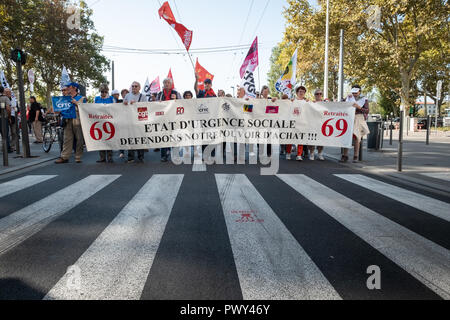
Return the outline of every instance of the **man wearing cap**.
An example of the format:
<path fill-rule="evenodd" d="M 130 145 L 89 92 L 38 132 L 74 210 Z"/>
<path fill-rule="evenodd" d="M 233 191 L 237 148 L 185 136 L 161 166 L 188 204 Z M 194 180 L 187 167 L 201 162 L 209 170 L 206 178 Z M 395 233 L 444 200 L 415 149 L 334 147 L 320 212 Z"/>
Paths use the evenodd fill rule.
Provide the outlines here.
<path fill-rule="evenodd" d="M 196 79 L 194 87 L 196 94 L 197 98 L 206 98 L 217 97 L 213 89 L 212 88 L 212 83 L 211 79 L 205 79 L 204 84 L 205 90 L 199 90 L 198 87 L 198 80 L 199 78 L 197 72 L 195 75 Z"/>
<path fill-rule="evenodd" d="M 68 95 L 72 97 L 71 106 L 70 110 L 62 111 L 61 114 L 65 124 L 64 131 L 64 139 L 63 148 L 61 155 L 59 159 L 54 162 L 57 164 L 61 164 L 68 163 L 71 155 L 73 147 L 74 139 L 76 139 L 75 159 L 76 163 L 80 163 L 83 161 L 81 160 L 83 153 L 83 137 L 79 113 L 78 108 L 80 101 L 86 102 L 86 99 L 78 95 L 78 93 L 80 86 L 76 83 L 72 82 L 67 85 L 68 91 Z"/>
<path fill-rule="evenodd" d="M 2 135 L 2 139 L 6 139 L 7 145 L 7 150 L 8 154 L 13 152 L 10 145 L 9 132 L 9 120 L 11 116 L 11 102 L 9 98 L 4 94 L 5 89 L 0 84 L 0 107 L 3 103 L 5 107 L 7 115 L 6 126 L 6 137 L 3 137 L 2 122 L 1 120 L 0 123 L 0 134 Z"/>
<path fill-rule="evenodd" d="M 123 103 L 123 100 L 120 99 L 120 92 L 117 90 L 113 90 L 111 94 L 111 95 L 114 99 L 114 103 Z"/>
<path fill-rule="evenodd" d="M 353 107 L 356 109 L 356 113 L 355 117 L 353 137 L 354 149 L 354 155 L 353 162 L 357 163 L 359 158 L 359 154 L 361 139 L 370 133 L 370 131 L 366 123 L 369 112 L 369 103 L 368 99 L 361 94 L 361 88 L 359 85 L 355 85 L 352 87 L 351 94 L 347 97 L 346 101 L 353 103 Z M 342 157 L 340 162 L 344 163 L 348 161 L 349 157 L 348 156 L 349 149 L 344 147 Z"/>

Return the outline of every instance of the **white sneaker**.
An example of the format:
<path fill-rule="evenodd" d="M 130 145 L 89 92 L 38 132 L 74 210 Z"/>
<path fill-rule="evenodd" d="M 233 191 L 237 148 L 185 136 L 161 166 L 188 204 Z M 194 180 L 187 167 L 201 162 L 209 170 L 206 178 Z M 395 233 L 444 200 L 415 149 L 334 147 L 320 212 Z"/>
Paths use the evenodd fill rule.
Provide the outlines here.
<path fill-rule="evenodd" d="M 124 153 L 120 153 L 119 158 L 124 158 L 125 157 Z"/>
<path fill-rule="evenodd" d="M 303 161 L 303 158 L 301 156 L 297 156 L 296 159 L 298 161 Z"/>
<path fill-rule="evenodd" d="M 291 160 L 291 155 L 289 154 L 286 155 L 286 160 Z"/>
<path fill-rule="evenodd" d="M 319 160 L 321 161 L 325 161 L 325 159 L 323 155 L 324 154 L 319 153 L 318 156 Z"/>
<path fill-rule="evenodd" d="M 316 160 L 315 159 L 315 155 L 314 154 L 310 154 L 309 156 L 309 160 L 312 161 Z"/>

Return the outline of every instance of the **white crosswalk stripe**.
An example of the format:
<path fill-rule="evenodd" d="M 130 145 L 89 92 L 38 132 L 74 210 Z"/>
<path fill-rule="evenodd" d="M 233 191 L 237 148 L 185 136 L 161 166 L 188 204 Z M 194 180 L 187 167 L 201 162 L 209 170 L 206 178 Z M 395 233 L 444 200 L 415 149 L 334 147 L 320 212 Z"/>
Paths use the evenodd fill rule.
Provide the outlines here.
<path fill-rule="evenodd" d="M 341 175 L 337 174 L 335 176 L 380 194 L 387 197 L 415 208 L 448 221 L 450 221 L 450 204 L 411 191 L 395 186 L 383 182 L 363 175 Z"/>
<path fill-rule="evenodd" d="M 31 175 L 27 176 L 14 180 L 10 181 L 0 184 L 0 198 L 1 198 L 14 193 L 25 189 L 57 177 L 56 175 Z"/>
<path fill-rule="evenodd" d="M 398 265 L 418 280 L 445 299 L 450 299 L 450 255 L 449 251 L 373 211 L 323 185 L 304 175 L 278 175 L 279 178 L 331 216 Z"/>
<path fill-rule="evenodd" d="M 450 172 L 441 172 L 437 173 L 421 173 L 421 175 L 430 177 L 436 179 L 442 180 L 450 182 Z"/>
<path fill-rule="evenodd" d="M 339 295 L 288 230 L 254 187 L 245 175 L 223 175 L 217 174 L 216 180 L 237 269 L 243 293 L 244 299 L 255 300 L 274 300 L 283 299 L 287 300 L 304 299 L 340 299 Z"/>
<path fill-rule="evenodd" d="M 327 279 L 322 261 L 314 261 L 318 256 L 311 247 L 298 241 L 289 230 L 274 210 L 264 198 L 245 174 L 215 174 L 214 196 L 219 197 L 226 228 L 234 260 L 238 277 L 242 295 L 245 300 L 338 300 L 345 296 L 335 278 Z M 86 242 L 87 250 L 78 252 L 68 270 L 46 294 L 45 300 L 139 300 L 147 283 L 169 220 L 176 201 L 186 201 L 179 195 L 184 178 L 184 174 L 153 175 L 137 193 L 122 200 L 124 208 L 104 230 L 105 224 L 95 235 L 102 232 L 92 243 Z M 322 216 L 333 222 L 337 221 L 352 233 L 364 241 L 363 245 L 371 250 L 375 249 L 395 264 L 396 272 L 408 274 L 408 280 L 422 284 L 444 299 L 450 299 L 450 251 L 434 242 L 385 217 L 373 210 L 345 196 L 305 175 L 282 174 L 277 176 L 292 194 L 294 189 L 302 200 L 306 199 L 323 212 Z M 109 185 L 114 186 L 121 175 L 91 175 L 0 220 L 0 257 L 37 233 L 61 216 L 78 206 Z M 336 175 L 329 176 L 336 181 L 345 180 L 374 192 L 449 221 L 450 207 L 448 203 L 428 197 L 361 175 Z M 56 177 L 56 175 L 27 176 L 0 185 L 0 197 L 16 192 Z M 73 267 L 81 271 L 73 286 L 74 276 L 71 272 Z M 193 233 L 192 237 L 201 236 Z"/>
<path fill-rule="evenodd" d="M 67 286 L 71 274 L 66 274 L 48 294 L 45 299 L 92 300 L 110 299 L 115 300 L 139 299 L 143 289 L 156 254 L 162 236 L 183 179 L 183 175 L 154 175 L 143 187 L 75 264 L 80 269 L 80 286 Z"/>
<path fill-rule="evenodd" d="M 0 220 L 0 254 L 4 253 L 8 250 L 19 244 L 41 230 L 47 225 L 59 217 L 95 194 L 120 177 L 120 175 L 92 175 L 31 205 L 8 216 Z"/>

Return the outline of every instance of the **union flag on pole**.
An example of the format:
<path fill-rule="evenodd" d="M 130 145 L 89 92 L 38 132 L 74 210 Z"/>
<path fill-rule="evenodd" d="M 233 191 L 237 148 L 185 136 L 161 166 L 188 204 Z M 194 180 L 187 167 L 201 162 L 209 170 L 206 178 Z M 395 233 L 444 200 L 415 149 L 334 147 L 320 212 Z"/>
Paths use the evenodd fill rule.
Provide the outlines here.
<path fill-rule="evenodd" d="M 193 31 L 189 30 L 183 25 L 177 22 L 175 18 L 168 2 L 166 0 L 161 7 L 158 12 L 160 17 L 164 19 L 169 25 L 173 27 L 180 37 L 188 52 L 192 42 Z"/>
<path fill-rule="evenodd" d="M 213 75 L 206 70 L 205 68 L 200 65 L 197 58 L 196 64 L 195 67 L 195 71 L 198 75 L 198 86 L 199 90 L 204 90 L 204 81 L 207 79 L 213 80 L 214 79 L 214 75 Z"/>
<path fill-rule="evenodd" d="M 243 78 L 247 71 L 253 73 L 259 63 L 258 56 L 258 38 L 256 37 L 251 47 L 250 48 L 248 53 L 245 59 L 243 64 L 240 69 L 240 75 L 241 79 Z"/>
<path fill-rule="evenodd" d="M 172 88 L 170 89 L 174 89 L 175 87 L 173 78 L 172 73 L 170 68 L 168 76 L 166 77 L 169 78 L 172 80 Z"/>

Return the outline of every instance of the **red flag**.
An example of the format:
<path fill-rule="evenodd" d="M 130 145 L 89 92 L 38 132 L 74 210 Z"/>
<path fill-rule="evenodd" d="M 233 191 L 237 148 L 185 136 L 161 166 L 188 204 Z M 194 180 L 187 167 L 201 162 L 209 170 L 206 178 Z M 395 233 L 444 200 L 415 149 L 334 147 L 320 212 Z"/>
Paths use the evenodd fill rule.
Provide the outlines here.
<path fill-rule="evenodd" d="M 257 37 L 256 37 L 251 47 L 250 48 L 248 53 L 240 70 L 240 73 L 241 79 L 243 78 L 247 69 L 247 67 L 249 67 L 249 71 L 252 72 L 255 70 L 259 63 L 258 58 L 258 46 Z"/>
<path fill-rule="evenodd" d="M 189 30 L 183 25 L 177 22 L 175 18 L 168 2 L 166 1 L 158 11 L 160 18 L 163 18 L 169 25 L 173 27 L 180 37 L 188 52 L 192 42 L 193 31 Z"/>
<path fill-rule="evenodd" d="M 204 80 L 207 79 L 213 80 L 214 79 L 214 75 L 210 74 L 205 68 L 200 65 L 197 58 L 195 69 L 195 71 L 198 75 L 198 89 L 200 90 L 204 90 Z"/>
<path fill-rule="evenodd" d="M 170 89 L 174 89 L 175 87 L 173 78 L 172 73 L 170 68 L 168 76 L 166 77 L 169 78 L 172 80 L 172 88 Z"/>

